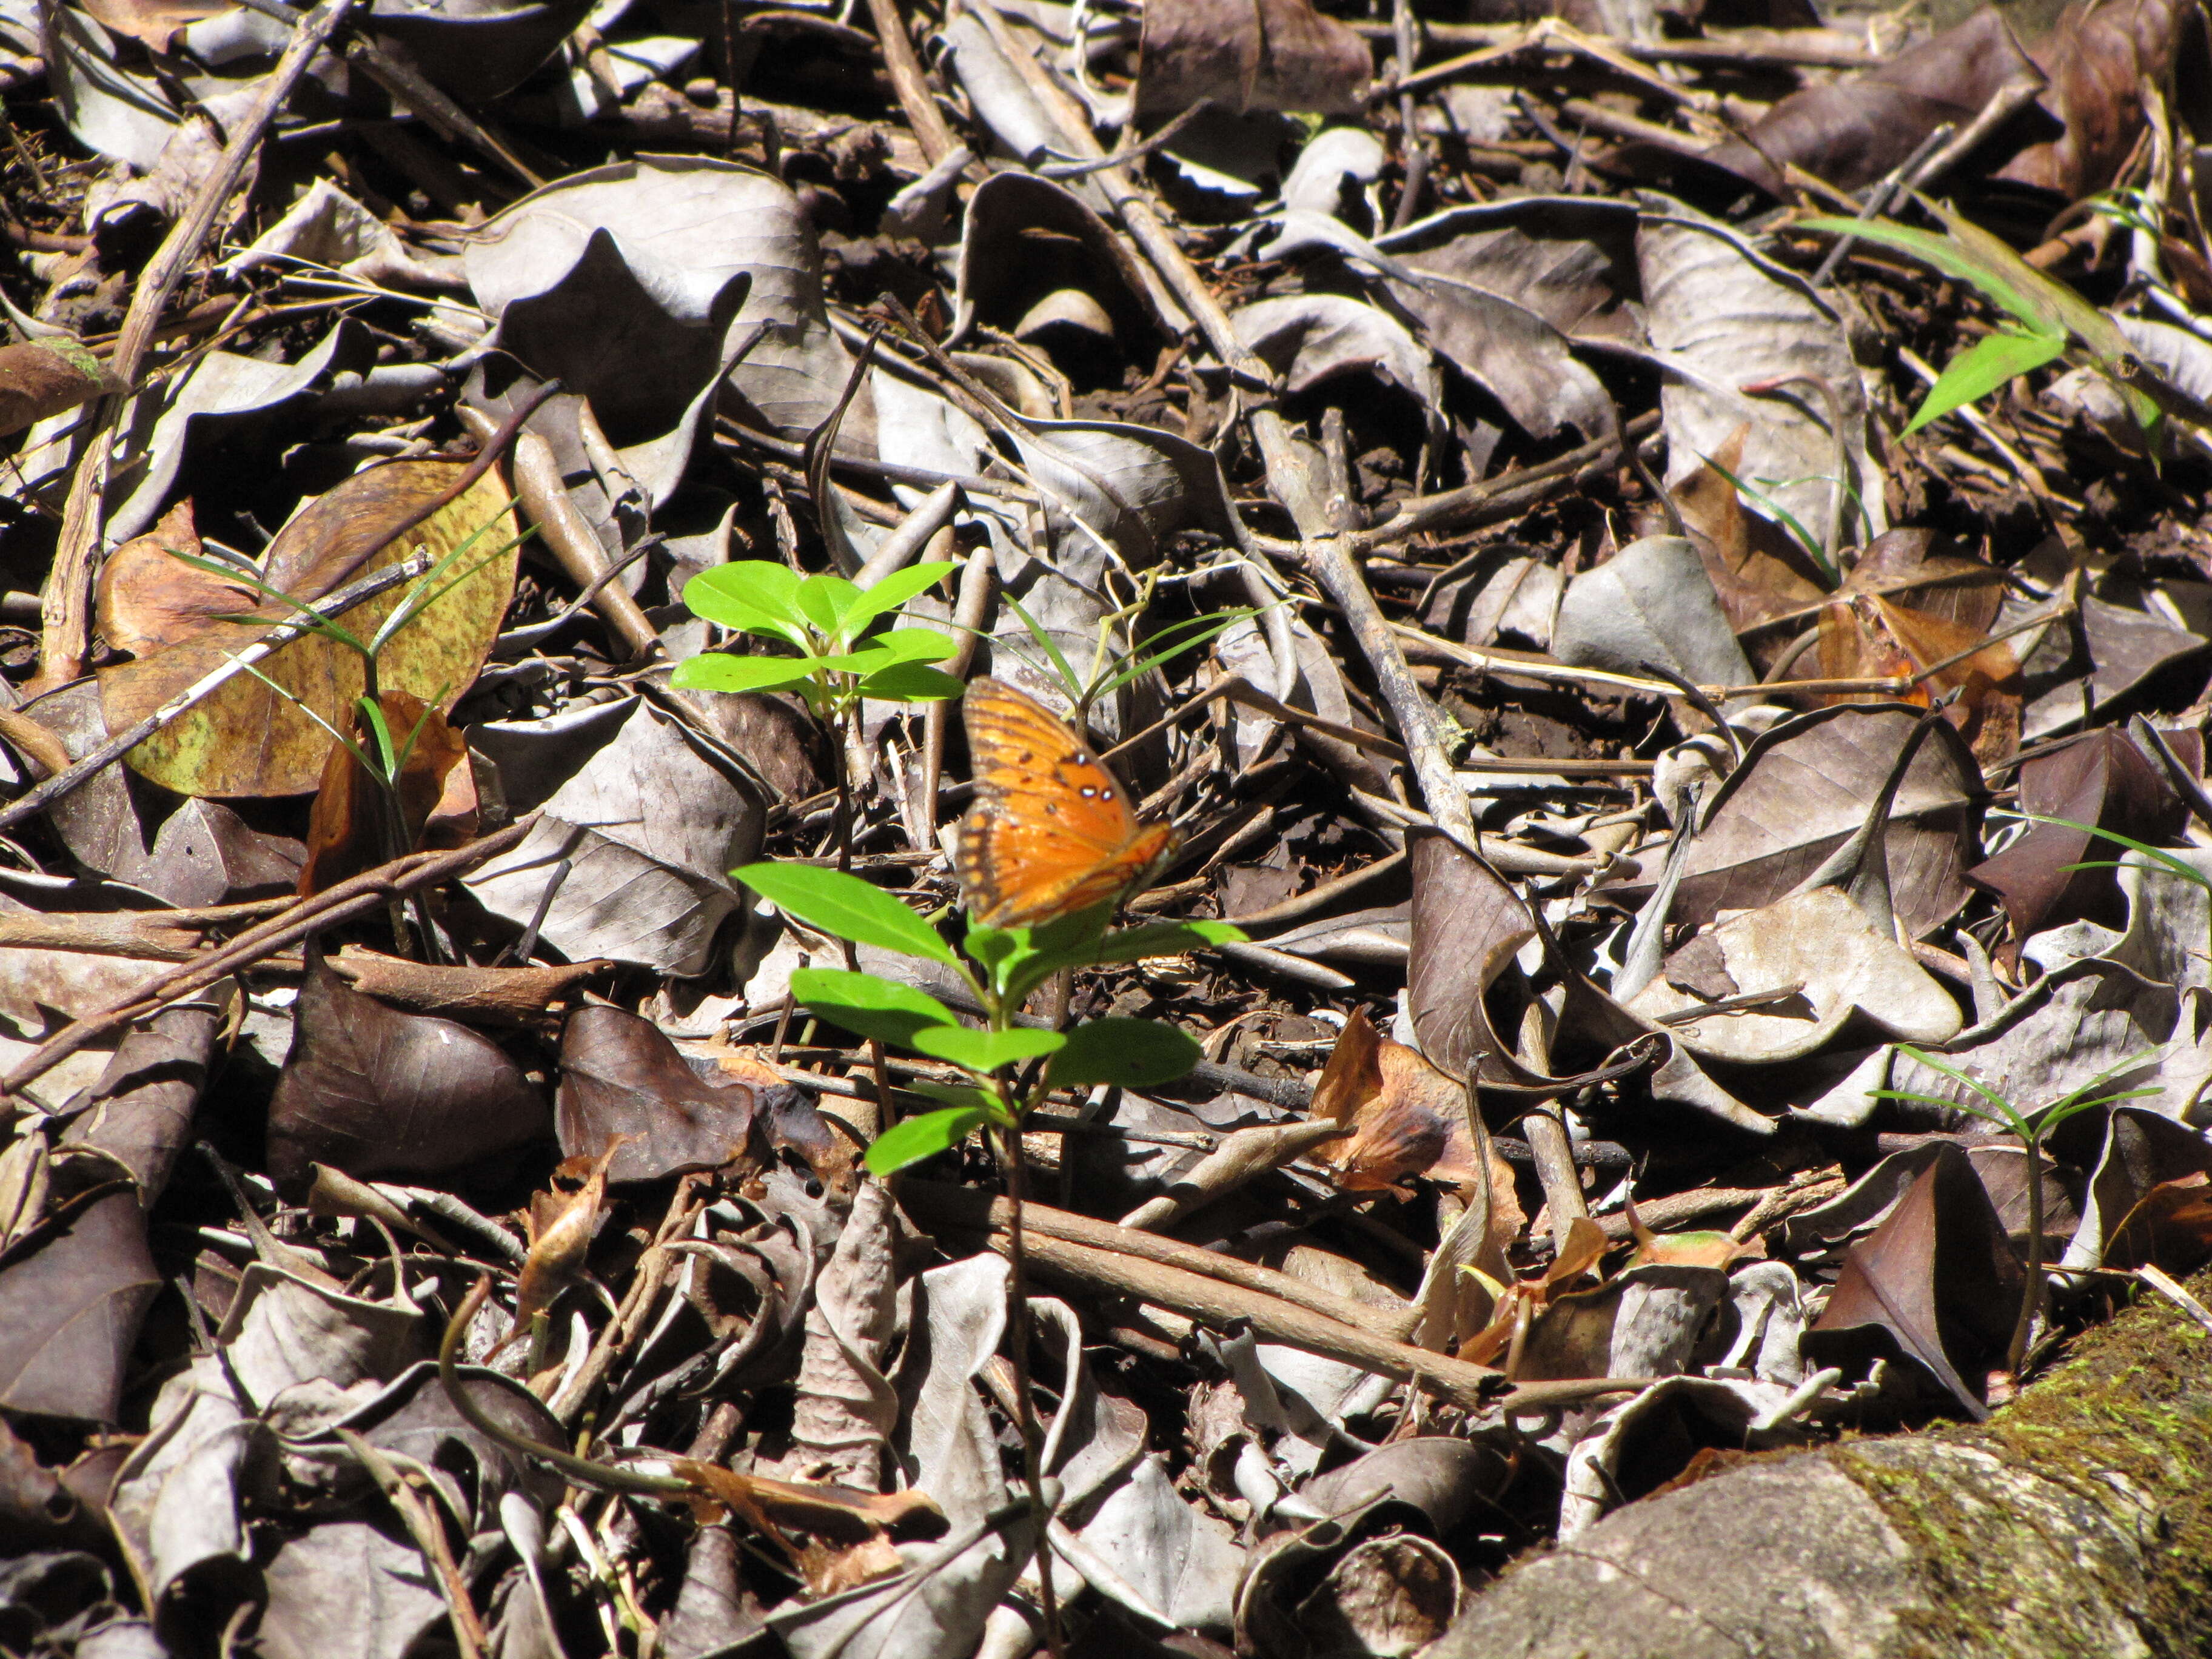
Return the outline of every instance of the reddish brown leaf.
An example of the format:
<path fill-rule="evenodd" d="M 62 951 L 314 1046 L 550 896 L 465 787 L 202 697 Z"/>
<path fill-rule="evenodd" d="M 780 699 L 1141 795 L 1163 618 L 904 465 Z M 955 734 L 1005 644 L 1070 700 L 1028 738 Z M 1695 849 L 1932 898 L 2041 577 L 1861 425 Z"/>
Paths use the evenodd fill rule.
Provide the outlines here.
<path fill-rule="evenodd" d="M 2183 30 L 2196 17 L 2195 9 L 2167 0 L 2074 0 L 2047 37 L 2031 46 L 2031 54 L 2051 80 L 2040 103 L 2064 128 L 2058 137 L 2021 150 L 1996 176 L 2046 188 L 2073 202 L 2111 185 L 2147 126 L 2142 88 L 2167 86 Z"/>
<path fill-rule="evenodd" d="M 1781 526 L 1761 516 L 1744 512 L 1738 489 L 1727 474 L 1740 476 L 1747 422 L 1699 469 L 1673 486 L 1674 497 L 1732 628 L 1740 634 L 1771 617 L 1820 603 L 1827 592 L 1802 548 Z M 1778 626 L 1746 643 L 1757 648 L 1757 664 L 1764 670 L 1795 632 Z"/>
<path fill-rule="evenodd" d="M 1820 616 L 1818 672 L 1828 678 L 1912 675 L 1948 663 L 1903 695 L 1904 699 L 1926 708 L 1940 693 L 1954 689 L 1960 694 L 1947 716 L 1985 767 L 2008 758 L 2018 748 L 2022 690 L 2020 664 L 2008 642 L 1983 643 L 2002 600 L 2002 576 L 1987 565 L 1947 553 L 1931 532 L 1902 529 L 1876 538 L 1834 602 Z M 1838 693 L 1820 695 L 1822 703 L 1893 700 L 1888 694 Z"/>
<path fill-rule="evenodd" d="M 347 747 L 333 741 L 310 815 L 307 863 L 301 872 L 298 891 L 305 897 L 401 854 L 434 845 L 453 845 L 472 834 L 476 814 L 475 789 L 465 742 L 440 710 L 403 690 L 386 690 L 379 701 L 394 748 L 404 752 L 394 801 L 387 802 L 382 787 Z M 378 754 L 374 736 L 356 708 L 349 733 L 350 743 L 371 757 Z M 388 822 L 396 810 L 399 823 Z"/>
<path fill-rule="evenodd" d="M 260 602 L 258 595 L 243 583 L 228 580 L 185 562 L 207 556 L 196 529 L 192 501 L 180 501 L 151 530 L 122 544 L 103 562 L 96 587 L 95 629 L 112 649 L 140 658 L 204 634 L 223 617 L 252 612 Z"/>
<path fill-rule="evenodd" d="M 1317 1148 L 1311 1157 L 1336 1171 L 1339 1186 L 1346 1191 L 1383 1191 L 1415 1175 L 1463 1185 L 1484 1178 L 1467 1122 L 1464 1088 L 1410 1048 L 1376 1035 L 1363 1010 L 1350 1016 L 1315 1094 L 1313 1116 L 1352 1125 L 1352 1134 Z"/>
<path fill-rule="evenodd" d="M 2105 726 L 2026 762 L 2019 772 L 2020 806 L 2025 813 L 2097 826 L 2154 845 L 2172 840 L 2186 820 L 2186 808 L 2168 783 L 2161 767 L 2119 730 Z M 2001 897 L 2012 924 L 2007 957 L 2015 960 L 2020 945 L 2036 932 L 2074 920 L 2089 920 L 2116 928 L 2124 924 L 2124 902 L 2112 870 L 2069 867 L 2118 857 L 2122 848 L 2060 823 L 2035 823 L 2013 845 L 1966 872 L 1967 879 Z"/>
<path fill-rule="evenodd" d="M 617 1183 L 658 1179 L 679 1171 L 719 1167 L 746 1154 L 757 1113 L 798 1103 L 798 1091 L 779 1080 L 766 1086 L 724 1074 L 702 1079 L 653 1023 L 612 1006 L 593 1005 L 575 1010 L 563 1032 L 556 1109 L 558 1133 L 564 1154 L 599 1158 L 617 1134 L 629 1139 L 609 1168 L 609 1180 Z"/>

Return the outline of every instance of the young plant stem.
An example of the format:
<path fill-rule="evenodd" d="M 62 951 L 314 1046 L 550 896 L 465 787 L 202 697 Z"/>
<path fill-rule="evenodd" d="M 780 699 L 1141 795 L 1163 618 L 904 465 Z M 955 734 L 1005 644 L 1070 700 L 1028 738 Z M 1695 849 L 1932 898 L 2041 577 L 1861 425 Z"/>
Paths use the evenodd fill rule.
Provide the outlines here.
<path fill-rule="evenodd" d="M 2027 1281 L 2023 1289 L 2021 1303 L 2008 1352 L 2008 1368 L 2016 1379 L 2024 1367 L 2035 1313 L 2041 1304 L 2044 1283 L 2040 1133 L 2032 1132 L 2023 1135 L 2027 1161 Z"/>
<path fill-rule="evenodd" d="M 845 753 L 836 757 L 837 799 L 833 827 L 840 872 L 850 873 L 852 853 L 852 827 L 850 770 Z M 880 1134 L 898 1121 L 884 1047 L 879 1038 L 869 1037 L 866 1042 L 877 1090 L 878 1115 L 876 1133 Z M 860 711 L 857 699 L 846 709 L 846 718 L 853 740 L 846 753 L 857 752 Z M 848 971 L 860 972 L 856 945 L 849 939 L 840 940 Z"/>
<path fill-rule="evenodd" d="M 1063 1651 L 1053 1584 L 1048 1524 L 1050 1512 L 1043 1494 L 1038 1427 L 1033 1409 L 1029 1362 L 1031 1331 L 1026 1280 L 1023 1217 L 1025 1183 L 1019 1125 L 1022 1116 L 1003 1081 L 998 1089 L 1010 1118 L 997 1131 L 1010 1210 L 1008 1254 L 1009 1332 L 1017 1408 L 1017 1427 L 1022 1444 L 1024 1477 L 1038 1521 L 1035 1561 L 1040 1581 L 1040 1601 L 1048 1650 L 1057 1659 Z"/>

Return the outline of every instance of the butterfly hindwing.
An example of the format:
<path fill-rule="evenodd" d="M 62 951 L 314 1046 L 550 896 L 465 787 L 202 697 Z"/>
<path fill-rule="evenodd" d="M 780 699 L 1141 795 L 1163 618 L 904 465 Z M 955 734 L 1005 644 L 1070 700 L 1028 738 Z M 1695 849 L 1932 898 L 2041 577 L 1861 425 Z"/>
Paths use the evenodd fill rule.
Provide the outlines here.
<path fill-rule="evenodd" d="M 975 919 L 989 926 L 1030 925 L 1084 909 L 1116 896 L 1150 869 L 1168 849 L 1170 830 L 1139 821 L 1121 784 L 1066 725 L 1033 699 L 994 678 L 971 682 L 963 704 L 975 778 L 975 801 L 963 822 L 955 848 L 957 872 Z"/>

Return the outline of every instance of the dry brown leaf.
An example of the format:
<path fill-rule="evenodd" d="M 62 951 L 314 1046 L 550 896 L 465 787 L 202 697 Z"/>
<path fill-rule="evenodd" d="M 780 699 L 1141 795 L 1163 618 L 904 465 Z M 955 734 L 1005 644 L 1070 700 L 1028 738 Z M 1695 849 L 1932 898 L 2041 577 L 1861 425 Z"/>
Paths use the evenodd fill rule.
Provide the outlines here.
<path fill-rule="evenodd" d="M 379 702 L 393 746 L 404 752 L 394 799 L 387 801 L 384 789 L 348 747 L 332 741 L 310 815 L 305 862 L 297 890 L 304 897 L 404 854 L 434 845 L 456 845 L 473 836 L 476 798 L 465 743 L 441 713 L 404 690 L 385 690 Z M 356 708 L 348 735 L 355 748 L 375 757 L 378 744 L 364 715 Z"/>
<path fill-rule="evenodd" d="M 1742 475 L 1742 449 L 1750 428 L 1747 422 L 1703 466 L 1671 487 L 1674 501 L 1732 628 L 1740 635 L 1767 619 L 1820 602 L 1827 594 L 1802 549 L 1778 524 L 1744 510 L 1738 489 L 1727 474 Z M 1778 628 L 1746 642 L 1762 670 L 1788 641 L 1788 633 Z"/>
<path fill-rule="evenodd" d="M 578 1189 L 569 1195 L 543 1193 L 533 1195 L 530 1246 L 518 1279 L 513 1327 L 492 1352 L 497 1352 L 526 1334 L 533 1319 L 549 1308 L 578 1277 L 605 1209 L 608 1164 L 629 1136 L 614 1135 Z M 562 1167 L 566 1169 L 579 1160 L 570 1159 Z"/>
<path fill-rule="evenodd" d="M 1369 48 L 1347 25 L 1318 13 L 1308 0 L 1171 0 L 1145 10 L 1136 95 L 1140 113 L 1177 113 L 1206 98 L 1235 112 L 1268 109 L 1333 115 L 1360 112 L 1372 64 Z"/>
<path fill-rule="evenodd" d="M 1489 1178 L 1479 1165 L 1467 1125 L 1464 1088 L 1415 1050 L 1376 1034 L 1364 1011 L 1355 1010 L 1347 1021 L 1315 1092 L 1314 1116 L 1352 1127 L 1350 1136 L 1320 1146 L 1311 1156 L 1336 1172 L 1339 1187 L 1346 1191 L 1386 1190 L 1416 1175 L 1462 1185 Z"/>

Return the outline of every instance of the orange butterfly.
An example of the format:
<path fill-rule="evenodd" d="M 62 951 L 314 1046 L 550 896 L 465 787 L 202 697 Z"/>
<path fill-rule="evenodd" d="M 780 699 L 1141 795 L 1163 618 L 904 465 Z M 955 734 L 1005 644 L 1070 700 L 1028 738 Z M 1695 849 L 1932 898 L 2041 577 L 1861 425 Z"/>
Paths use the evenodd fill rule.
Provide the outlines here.
<path fill-rule="evenodd" d="M 1114 898 L 1149 873 L 1170 853 L 1175 836 L 1168 824 L 1139 821 L 1123 787 L 1067 725 L 1033 698 L 994 678 L 970 681 L 963 699 L 963 717 L 974 772 L 975 801 L 961 823 L 955 847 L 955 868 L 975 921 L 994 928 L 1034 925 L 1078 913 Z"/>

